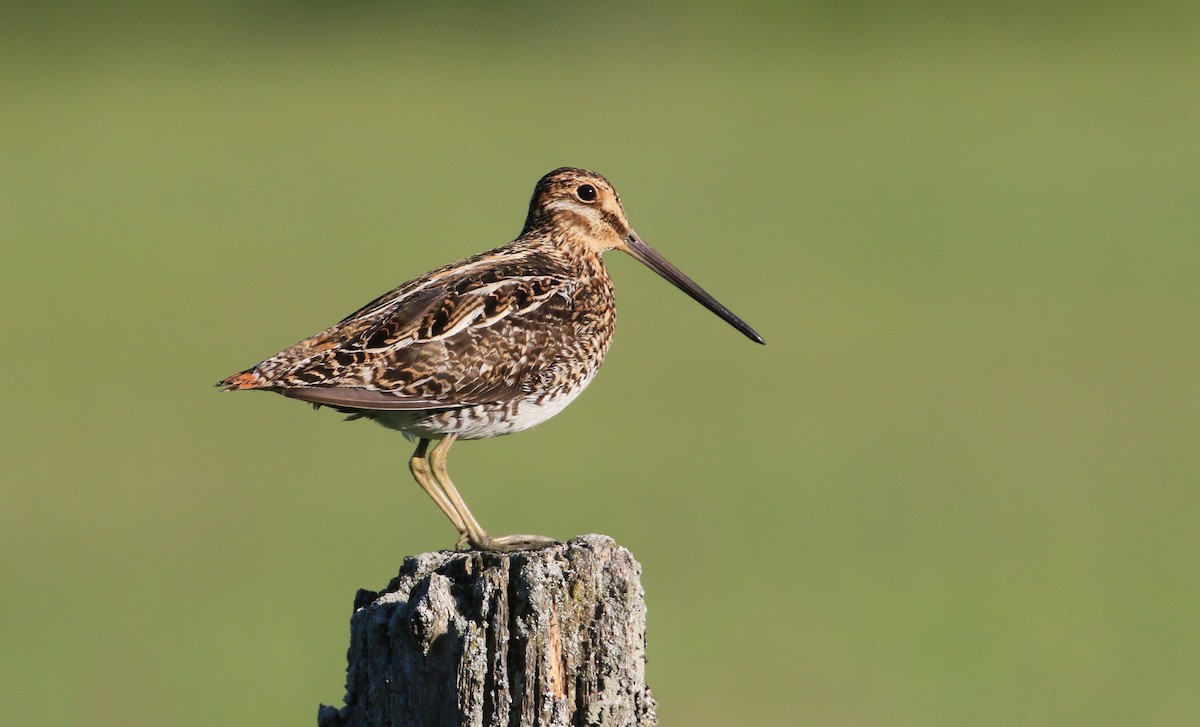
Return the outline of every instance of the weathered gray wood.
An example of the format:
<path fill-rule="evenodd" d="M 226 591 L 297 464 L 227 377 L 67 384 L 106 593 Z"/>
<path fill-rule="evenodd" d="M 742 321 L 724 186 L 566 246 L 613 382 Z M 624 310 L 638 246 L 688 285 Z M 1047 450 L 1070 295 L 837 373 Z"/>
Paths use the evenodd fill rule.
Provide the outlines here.
<path fill-rule="evenodd" d="M 360 591 L 355 604 L 348 657 L 346 707 L 320 707 L 318 727 L 482 727 L 602 725 L 606 727 L 652 727 L 657 724 L 654 701 L 645 682 L 645 609 L 639 566 L 630 553 L 606 536 L 588 535 L 543 550 L 512 553 L 437 552 L 406 558 L 399 575 L 380 593 Z"/>

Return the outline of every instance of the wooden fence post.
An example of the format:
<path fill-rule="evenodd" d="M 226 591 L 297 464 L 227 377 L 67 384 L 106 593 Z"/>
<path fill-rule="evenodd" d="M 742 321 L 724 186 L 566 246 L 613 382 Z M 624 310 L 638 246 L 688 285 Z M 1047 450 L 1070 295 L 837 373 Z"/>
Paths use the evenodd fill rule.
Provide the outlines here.
<path fill-rule="evenodd" d="M 606 536 L 588 535 L 546 549 L 505 554 L 443 551 L 406 558 L 398 576 L 381 592 L 359 591 L 351 624 L 345 707 L 321 706 L 318 715 L 318 727 L 468 727 L 557 726 L 655 727 L 655 703 L 645 680 L 645 607 L 639 565 L 628 551 Z"/>

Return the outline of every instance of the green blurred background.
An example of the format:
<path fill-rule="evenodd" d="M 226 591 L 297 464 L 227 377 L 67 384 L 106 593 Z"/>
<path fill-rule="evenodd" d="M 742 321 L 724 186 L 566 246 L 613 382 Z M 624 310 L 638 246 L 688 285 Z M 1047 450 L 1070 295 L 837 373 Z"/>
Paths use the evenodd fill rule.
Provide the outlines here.
<path fill-rule="evenodd" d="M 406 473 L 410 445 L 395 434 L 274 396 L 217 394 L 212 383 L 318 330 L 407 278 L 515 236 L 536 178 L 557 165 L 590 166 L 613 179 L 640 234 L 762 332 L 769 345 L 759 348 L 625 256 L 609 256 L 621 306 L 619 332 L 601 377 L 564 415 L 530 433 L 456 447 L 452 471 L 483 523 L 494 532 L 608 533 L 642 562 L 650 615 L 649 674 L 664 725 L 1182 725 L 1200 716 L 1200 414 L 1200 211 L 1200 11 L 1194 3 L 806 3 L 774 6 L 684 2 L 643 5 L 310 3 L 7 5 L 0 33 L 0 226 L 4 330 L 0 536 L 0 700 L 14 725 L 314 725 L 318 702 L 340 704 L 353 592 L 386 584 L 406 554 L 451 546 L 455 533 Z"/>

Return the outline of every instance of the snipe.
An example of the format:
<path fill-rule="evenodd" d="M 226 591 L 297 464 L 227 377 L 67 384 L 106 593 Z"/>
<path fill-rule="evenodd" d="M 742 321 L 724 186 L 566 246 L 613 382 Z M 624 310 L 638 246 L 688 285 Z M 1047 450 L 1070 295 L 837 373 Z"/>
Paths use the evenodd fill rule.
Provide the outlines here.
<path fill-rule="evenodd" d="M 557 541 L 538 535 L 487 536 L 446 473 L 446 456 L 455 440 L 484 438 L 521 431 L 552 417 L 578 396 L 594 377 L 608 349 L 614 328 L 615 304 L 611 281 L 600 254 L 613 249 L 626 251 L 759 344 L 762 337 L 649 246 L 631 228 L 616 191 L 599 173 L 563 167 L 548 173 L 536 185 L 523 230 L 514 242 L 432 271 L 380 297 L 329 328 L 217 384 L 229 390 L 267 390 L 378 422 L 418 441 L 409 465 L 413 476 L 460 532 L 459 544 L 483 550 L 511 550 L 539 547 Z"/>

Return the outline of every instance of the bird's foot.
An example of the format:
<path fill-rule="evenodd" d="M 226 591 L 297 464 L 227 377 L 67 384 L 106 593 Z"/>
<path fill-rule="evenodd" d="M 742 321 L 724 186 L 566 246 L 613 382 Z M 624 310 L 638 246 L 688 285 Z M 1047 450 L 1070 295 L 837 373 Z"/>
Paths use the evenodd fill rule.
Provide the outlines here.
<path fill-rule="evenodd" d="M 560 541 L 540 535 L 517 534 L 497 537 L 490 537 L 485 535 L 481 538 L 475 539 L 467 538 L 473 550 L 499 552 L 510 552 L 528 550 L 535 550 L 554 545 L 559 545 Z"/>

